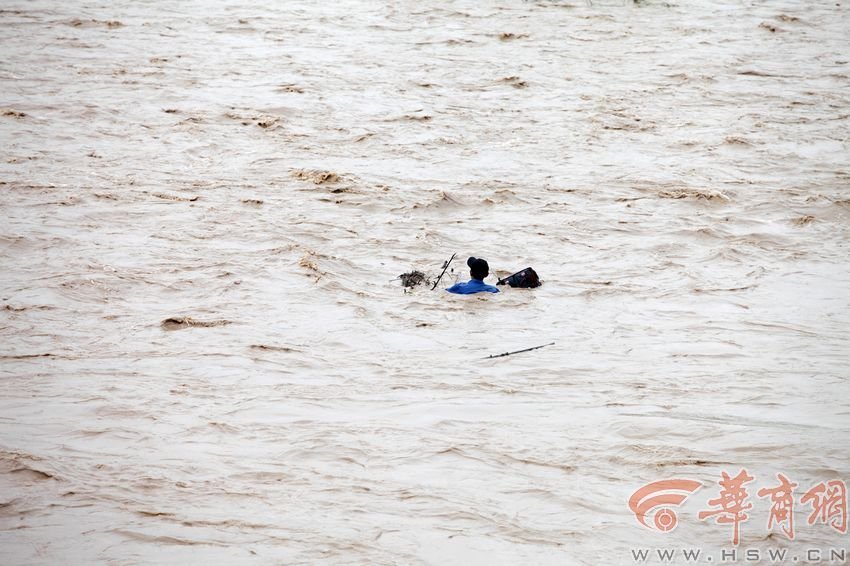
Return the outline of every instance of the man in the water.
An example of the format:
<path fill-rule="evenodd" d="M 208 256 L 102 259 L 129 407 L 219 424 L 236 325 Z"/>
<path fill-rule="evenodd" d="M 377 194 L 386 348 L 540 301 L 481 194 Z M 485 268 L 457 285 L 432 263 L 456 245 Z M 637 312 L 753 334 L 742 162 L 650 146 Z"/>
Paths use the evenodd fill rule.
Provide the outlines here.
<path fill-rule="evenodd" d="M 483 280 L 489 275 L 489 266 L 486 260 L 479 258 L 471 257 L 467 260 L 467 264 L 470 268 L 471 281 L 464 283 L 458 283 L 446 289 L 448 292 L 458 294 L 472 294 L 482 292 L 498 293 L 499 289 L 494 286 L 486 284 Z"/>

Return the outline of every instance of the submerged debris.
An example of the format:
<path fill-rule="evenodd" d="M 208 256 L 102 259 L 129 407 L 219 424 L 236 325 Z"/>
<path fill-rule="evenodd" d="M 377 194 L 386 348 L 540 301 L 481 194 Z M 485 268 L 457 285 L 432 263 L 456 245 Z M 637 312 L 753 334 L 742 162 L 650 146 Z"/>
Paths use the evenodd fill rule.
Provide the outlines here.
<path fill-rule="evenodd" d="M 123 23 L 117 20 L 99 20 L 93 19 L 83 20 L 76 18 L 68 21 L 67 25 L 74 27 L 81 27 L 104 26 L 111 29 L 123 27 Z"/>
<path fill-rule="evenodd" d="M 804 226 L 809 224 L 814 221 L 815 221 L 815 217 L 811 215 L 805 215 L 800 217 L 799 217 L 792 220 L 792 223 L 799 226 Z"/>
<path fill-rule="evenodd" d="M 166 330 L 175 330 L 192 327 L 213 327 L 229 325 L 233 322 L 228 320 L 204 321 L 200 321 L 187 317 L 171 317 L 162 321 L 161 326 Z"/>
<path fill-rule="evenodd" d="M 503 32 L 498 35 L 500 40 L 505 41 L 528 38 L 529 36 L 528 34 L 520 33 L 507 32 Z"/>
<path fill-rule="evenodd" d="M 500 79 L 501 82 L 506 83 L 516 88 L 526 88 L 529 84 L 525 81 L 521 80 L 519 76 L 507 76 Z"/>
<path fill-rule="evenodd" d="M 658 192 L 658 196 L 662 198 L 677 199 L 685 199 L 689 198 L 706 200 L 711 201 L 729 201 L 730 197 L 719 191 L 713 190 L 686 188 L 666 190 Z"/>
<path fill-rule="evenodd" d="M 294 348 L 283 346 L 278 346 L 262 344 L 251 344 L 249 348 L 266 351 L 292 352 L 300 352 L 301 350 Z"/>
<path fill-rule="evenodd" d="M 430 284 L 430 281 L 423 272 L 416 270 L 410 272 L 401 274 L 399 277 L 404 287 L 414 287 L 423 284 Z"/>
<path fill-rule="evenodd" d="M 270 128 L 275 125 L 279 122 L 279 118 L 275 117 L 266 117 L 268 118 L 261 119 L 257 121 L 257 126 L 262 127 L 260 128 L 266 129 Z"/>
<path fill-rule="evenodd" d="M 330 171 L 312 170 L 297 170 L 292 172 L 292 176 L 297 179 L 310 181 L 317 185 L 328 183 L 334 183 L 340 180 L 339 174 Z"/>
<path fill-rule="evenodd" d="M 198 200 L 199 196 L 195 195 L 189 196 L 184 196 L 174 195 L 163 193 L 156 192 L 154 193 L 149 193 L 153 196 L 161 199 L 182 202 L 194 202 Z"/>
<path fill-rule="evenodd" d="M 315 277 L 316 282 L 326 274 L 319 267 L 316 261 L 318 257 L 316 253 L 311 251 L 302 256 L 299 262 L 299 266 L 308 271 L 311 272 L 311 276 Z"/>

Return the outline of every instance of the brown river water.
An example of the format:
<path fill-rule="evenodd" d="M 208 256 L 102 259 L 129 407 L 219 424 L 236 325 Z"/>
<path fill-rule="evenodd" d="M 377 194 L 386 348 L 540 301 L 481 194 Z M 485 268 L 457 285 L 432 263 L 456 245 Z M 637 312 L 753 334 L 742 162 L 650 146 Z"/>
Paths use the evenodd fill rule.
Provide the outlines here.
<path fill-rule="evenodd" d="M 697 517 L 719 493 L 721 474 L 749 471 L 750 520 L 741 524 L 739 549 L 823 550 L 850 548 L 850 537 L 833 524 L 807 522 L 812 508 L 800 498 L 813 484 L 850 478 L 850 5 L 845 1 L 754 0 L 313 2 L 181 1 L 62 2 L 3 0 L 0 11 L 0 564 L 633 564 L 635 548 L 698 548 L 718 564 L 721 549 L 732 548 L 732 525 Z M 627 501 L 644 484 L 673 477 L 695 480 L 704 486 L 677 508 L 678 527 L 670 534 L 640 526 Z M 440 288 L 466 278 L 465 258 L 488 258 L 494 278 L 533 265 L 545 283 L 539 289 L 506 289 L 498 295 L 451 296 Z M 777 483 L 777 472 L 796 482 L 795 540 L 767 526 L 770 502 L 755 491 Z M 403 289 L 396 276 L 416 268 L 434 278 L 452 252 L 459 254 L 438 288 Z M 499 359 L 486 356 L 551 343 L 548 347 Z"/>

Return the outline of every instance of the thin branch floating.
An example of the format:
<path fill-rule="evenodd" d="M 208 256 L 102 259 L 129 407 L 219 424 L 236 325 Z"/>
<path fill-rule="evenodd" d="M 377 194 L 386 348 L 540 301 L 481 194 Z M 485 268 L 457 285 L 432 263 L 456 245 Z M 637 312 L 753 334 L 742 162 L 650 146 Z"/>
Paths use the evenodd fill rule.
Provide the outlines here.
<path fill-rule="evenodd" d="M 555 341 L 550 343 L 515 351 L 507 352 L 500 354 L 487 356 L 487 357 L 482 359 L 490 359 L 508 356 L 515 354 L 527 352 L 535 350 L 555 344 Z"/>

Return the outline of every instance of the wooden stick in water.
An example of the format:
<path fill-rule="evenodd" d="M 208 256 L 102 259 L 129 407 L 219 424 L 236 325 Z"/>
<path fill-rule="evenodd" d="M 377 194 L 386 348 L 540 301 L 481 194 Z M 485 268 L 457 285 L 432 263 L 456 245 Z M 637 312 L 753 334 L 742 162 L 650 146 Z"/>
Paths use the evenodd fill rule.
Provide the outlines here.
<path fill-rule="evenodd" d="M 550 343 L 515 351 L 507 352 L 500 354 L 487 356 L 487 357 L 482 359 L 490 359 L 508 356 L 510 355 L 532 351 L 538 349 L 555 344 L 555 341 Z"/>
<path fill-rule="evenodd" d="M 434 283 L 432 287 L 432 291 L 436 288 L 440 281 L 442 277 L 445 273 L 449 266 L 456 256 L 455 252 L 451 257 L 445 264 L 443 268 L 443 271 Z"/>

